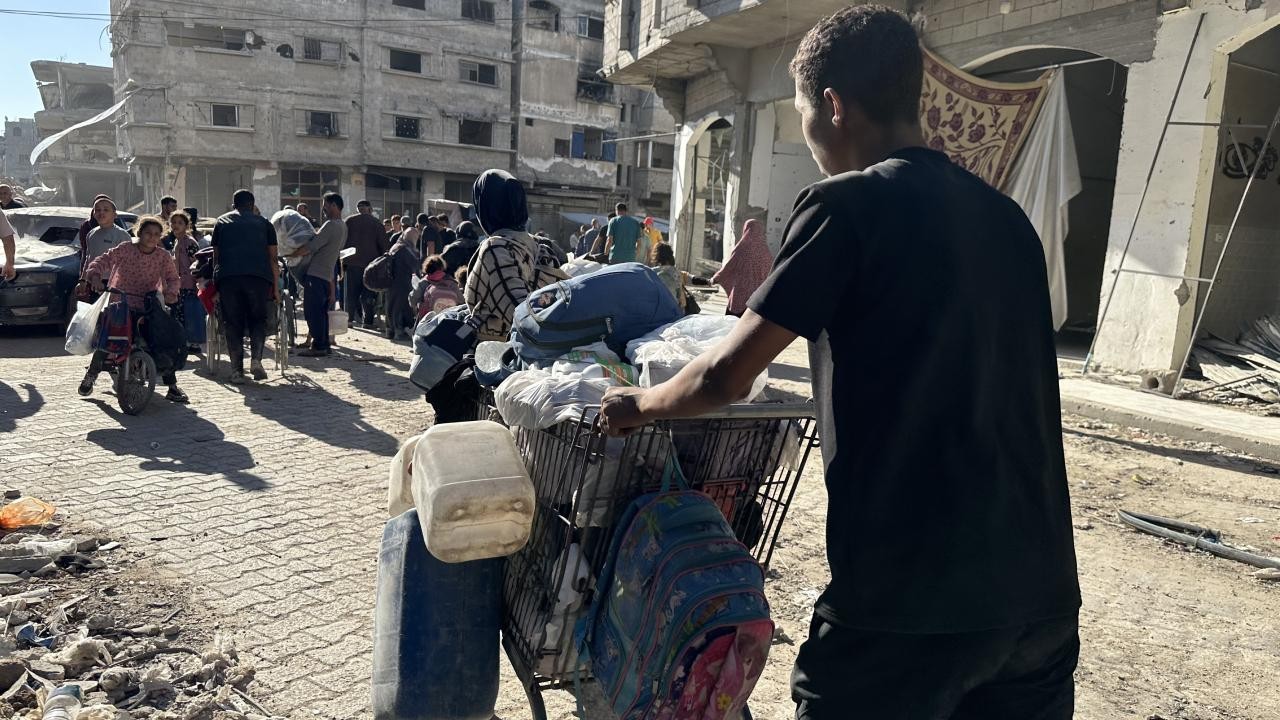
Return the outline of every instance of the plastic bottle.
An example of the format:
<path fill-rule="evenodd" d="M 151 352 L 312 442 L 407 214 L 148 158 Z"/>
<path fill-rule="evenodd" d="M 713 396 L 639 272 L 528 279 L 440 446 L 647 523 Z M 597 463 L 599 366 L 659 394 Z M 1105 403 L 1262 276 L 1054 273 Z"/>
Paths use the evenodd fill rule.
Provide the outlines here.
<path fill-rule="evenodd" d="M 427 548 L 438 559 L 450 563 L 507 556 L 521 549 L 528 540 L 536 502 L 534 490 L 526 468 L 509 430 L 491 420 L 436 425 L 423 434 L 415 449 L 413 463 L 413 494 Z"/>
<path fill-rule="evenodd" d="M 82 703 L 82 688 L 78 685 L 68 685 L 56 689 L 47 699 L 42 720 L 73 720 L 80 711 Z"/>

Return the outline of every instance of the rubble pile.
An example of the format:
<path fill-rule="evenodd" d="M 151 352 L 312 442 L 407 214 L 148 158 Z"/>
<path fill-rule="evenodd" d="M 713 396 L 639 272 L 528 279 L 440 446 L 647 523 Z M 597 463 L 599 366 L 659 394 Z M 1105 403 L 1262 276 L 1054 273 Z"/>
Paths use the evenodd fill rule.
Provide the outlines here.
<path fill-rule="evenodd" d="M 173 608 L 145 581 L 125 581 L 120 567 L 129 561 L 122 544 L 104 538 L 63 535 L 61 526 L 51 522 L 53 507 L 28 497 L 0 509 L 0 669 L 0 718 L 39 720 L 50 717 L 86 720 L 268 720 L 274 717 L 248 693 L 255 674 L 253 665 L 242 660 L 230 639 L 215 633 L 210 639 L 201 627 L 186 628 L 178 618 L 184 608 Z M 13 518 L 40 520 L 39 524 L 14 527 Z"/>

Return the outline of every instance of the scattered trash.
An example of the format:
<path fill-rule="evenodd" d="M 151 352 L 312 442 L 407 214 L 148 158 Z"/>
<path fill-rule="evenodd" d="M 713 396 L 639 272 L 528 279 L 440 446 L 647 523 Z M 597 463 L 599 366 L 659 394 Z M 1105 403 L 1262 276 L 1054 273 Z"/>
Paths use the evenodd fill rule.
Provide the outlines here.
<path fill-rule="evenodd" d="M 1252 524 L 1265 523 L 1266 521 L 1260 518 L 1249 516 L 1237 518 L 1237 521 L 1243 523 L 1248 524 Z"/>
<path fill-rule="evenodd" d="M 1270 568 L 1280 570 L 1280 558 L 1269 558 L 1222 543 L 1221 535 L 1218 531 L 1174 519 L 1122 510 L 1117 513 L 1121 521 L 1143 532 L 1209 552 L 1214 555 L 1261 568 Z"/>
<path fill-rule="evenodd" d="M 9 521 L 0 526 L 0 681 L 0 717 L 21 720 L 280 720 L 248 694 L 256 673 L 253 664 L 243 661 L 228 637 L 193 636 L 192 629 L 172 622 L 185 609 L 170 596 L 150 594 L 150 580 L 125 580 L 117 567 L 108 568 L 107 557 L 128 563 L 131 555 L 121 551 L 121 543 L 89 536 L 57 538 L 58 527 L 48 522 L 55 511 L 52 505 L 28 497 L 0 509 Z"/>
<path fill-rule="evenodd" d="M 41 525 L 51 520 L 56 512 L 56 508 L 52 505 L 36 498 L 28 497 L 17 500 L 0 509 L 0 528 L 11 529 Z"/>
<path fill-rule="evenodd" d="M 1276 568 L 1262 568 L 1251 573 L 1251 576 L 1259 580 L 1275 582 L 1280 582 L 1280 569 Z"/>

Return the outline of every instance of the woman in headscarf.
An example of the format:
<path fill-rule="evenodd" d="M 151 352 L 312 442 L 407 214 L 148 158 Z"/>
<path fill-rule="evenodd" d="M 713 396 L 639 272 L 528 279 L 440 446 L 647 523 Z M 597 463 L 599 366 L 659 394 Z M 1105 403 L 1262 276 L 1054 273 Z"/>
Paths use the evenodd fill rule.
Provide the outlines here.
<path fill-rule="evenodd" d="M 491 169 L 481 174 L 474 183 L 473 198 L 480 226 L 488 237 L 480 243 L 468 270 L 464 299 L 470 310 L 479 341 L 507 341 L 509 337 L 516 307 L 534 290 L 556 280 L 566 278 L 545 249 L 527 232 L 528 214 L 525 190 L 519 180 L 503 170 Z"/>
<path fill-rule="evenodd" d="M 727 314 L 740 316 L 745 312 L 749 298 L 766 280 L 772 267 L 773 257 L 765 238 L 763 225 L 757 220 L 751 219 L 744 223 L 743 229 L 729 257 L 711 280 L 725 289 L 728 296 Z"/>

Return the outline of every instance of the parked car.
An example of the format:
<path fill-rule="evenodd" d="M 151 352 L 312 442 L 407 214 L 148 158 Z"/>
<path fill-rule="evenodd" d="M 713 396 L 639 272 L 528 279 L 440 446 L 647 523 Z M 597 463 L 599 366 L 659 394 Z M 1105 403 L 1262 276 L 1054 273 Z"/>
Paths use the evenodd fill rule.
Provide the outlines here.
<path fill-rule="evenodd" d="M 6 211 L 7 218 L 15 230 L 15 268 L 17 275 L 13 281 L 0 284 L 0 325 L 24 325 L 65 324 L 74 312 L 75 304 L 73 293 L 80 271 L 78 231 L 81 225 L 90 215 L 90 208 L 74 207 L 30 207 Z M 137 219 L 135 214 L 119 212 L 116 223 L 127 230 L 132 228 Z"/>

